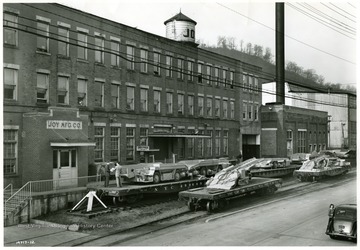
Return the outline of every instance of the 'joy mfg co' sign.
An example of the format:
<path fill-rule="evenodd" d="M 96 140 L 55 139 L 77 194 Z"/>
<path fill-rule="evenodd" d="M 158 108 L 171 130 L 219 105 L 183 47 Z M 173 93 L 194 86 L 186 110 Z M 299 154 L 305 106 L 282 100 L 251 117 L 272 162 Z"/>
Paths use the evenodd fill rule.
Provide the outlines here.
<path fill-rule="evenodd" d="M 81 130 L 82 128 L 82 121 L 73 121 L 55 120 L 48 120 L 46 124 L 48 130 L 49 129 L 64 129 Z"/>

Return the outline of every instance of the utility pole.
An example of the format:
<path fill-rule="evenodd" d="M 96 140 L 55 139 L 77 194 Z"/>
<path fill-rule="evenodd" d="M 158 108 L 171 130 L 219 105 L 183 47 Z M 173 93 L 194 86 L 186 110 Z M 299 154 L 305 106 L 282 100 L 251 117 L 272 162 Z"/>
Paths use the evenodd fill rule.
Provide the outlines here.
<path fill-rule="evenodd" d="M 285 104 L 285 62 L 284 39 L 284 3 L 279 2 L 281 3 L 276 3 L 276 102 L 280 104 Z"/>

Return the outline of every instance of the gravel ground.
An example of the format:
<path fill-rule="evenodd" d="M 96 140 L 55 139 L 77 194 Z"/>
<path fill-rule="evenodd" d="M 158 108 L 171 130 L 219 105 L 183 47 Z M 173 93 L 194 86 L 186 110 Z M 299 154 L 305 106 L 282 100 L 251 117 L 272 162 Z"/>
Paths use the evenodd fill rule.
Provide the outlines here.
<path fill-rule="evenodd" d="M 90 218 L 83 216 L 75 215 L 74 213 L 70 214 L 65 210 L 62 210 L 36 218 L 35 219 L 68 226 L 74 224 L 79 226 L 79 232 L 82 232 L 92 234 L 99 234 L 115 230 L 124 230 L 165 218 L 186 212 L 188 209 L 184 201 L 172 201 L 170 202 L 162 203 L 144 207 L 128 209 L 118 208 L 115 209 L 110 213 L 103 214 Z"/>

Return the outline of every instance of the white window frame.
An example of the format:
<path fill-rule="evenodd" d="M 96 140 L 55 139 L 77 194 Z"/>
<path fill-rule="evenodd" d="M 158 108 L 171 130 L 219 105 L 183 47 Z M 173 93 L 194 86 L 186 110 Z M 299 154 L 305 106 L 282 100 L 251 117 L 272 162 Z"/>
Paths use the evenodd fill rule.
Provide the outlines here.
<path fill-rule="evenodd" d="M 79 106 L 87 106 L 88 101 L 87 100 L 87 92 L 88 83 L 87 79 L 81 77 L 80 79 L 78 76 L 77 81 L 78 85 L 77 86 L 77 95 L 78 97 L 77 102 Z M 83 83 L 84 83 L 85 88 L 85 92 L 80 92 L 80 82 Z M 79 95 L 83 95 L 82 100 L 80 100 L 81 96 Z"/>
<path fill-rule="evenodd" d="M 3 78 L 4 84 L 4 88 L 7 87 L 13 90 L 13 95 L 12 93 L 13 98 L 5 98 L 5 92 L 4 95 L 4 100 L 18 100 L 18 84 L 19 86 L 18 79 L 18 74 L 19 68 L 18 66 L 14 67 L 11 67 L 11 65 L 8 65 L 4 64 L 4 73 Z M 5 71 L 8 70 L 12 72 L 13 78 L 11 84 L 9 81 L 7 84 L 5 77 Z"/>
<path fill-rule="evenodd" d="M 57 102 L 58 104 L 69 105 L 69 79 L 70 77 L 66 75 L 58 75 L 57 88 Z M 60 81 L 61 79 L 65 80 L 65 88 L 60 88 L 61 81 Z M 64 102 L 59 102 L 59 96 L 65 96 L 64 98 Z M 60 94 L 63 93 L 63 95 Z"/>
<path fill-rule="evenodd" d="M 148 112 L 148 89 L 146 88 L 140 88 L 140 111 L 143 112 Z"/>

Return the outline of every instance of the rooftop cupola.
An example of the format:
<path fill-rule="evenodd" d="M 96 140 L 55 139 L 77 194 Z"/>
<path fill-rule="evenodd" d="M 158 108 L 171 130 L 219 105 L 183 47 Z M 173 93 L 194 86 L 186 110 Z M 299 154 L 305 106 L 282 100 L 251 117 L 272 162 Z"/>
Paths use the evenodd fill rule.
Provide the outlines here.
<path fill-rule="evenodd" d="M 188 42 L 195 43 L 195 27 L 197 23 L 196 22 L 185 15 L 180 11 L 180 13 L 169 19 L 164 22 L 166 26 L 166 37 L 170 39 L 182 42 Z"/>

